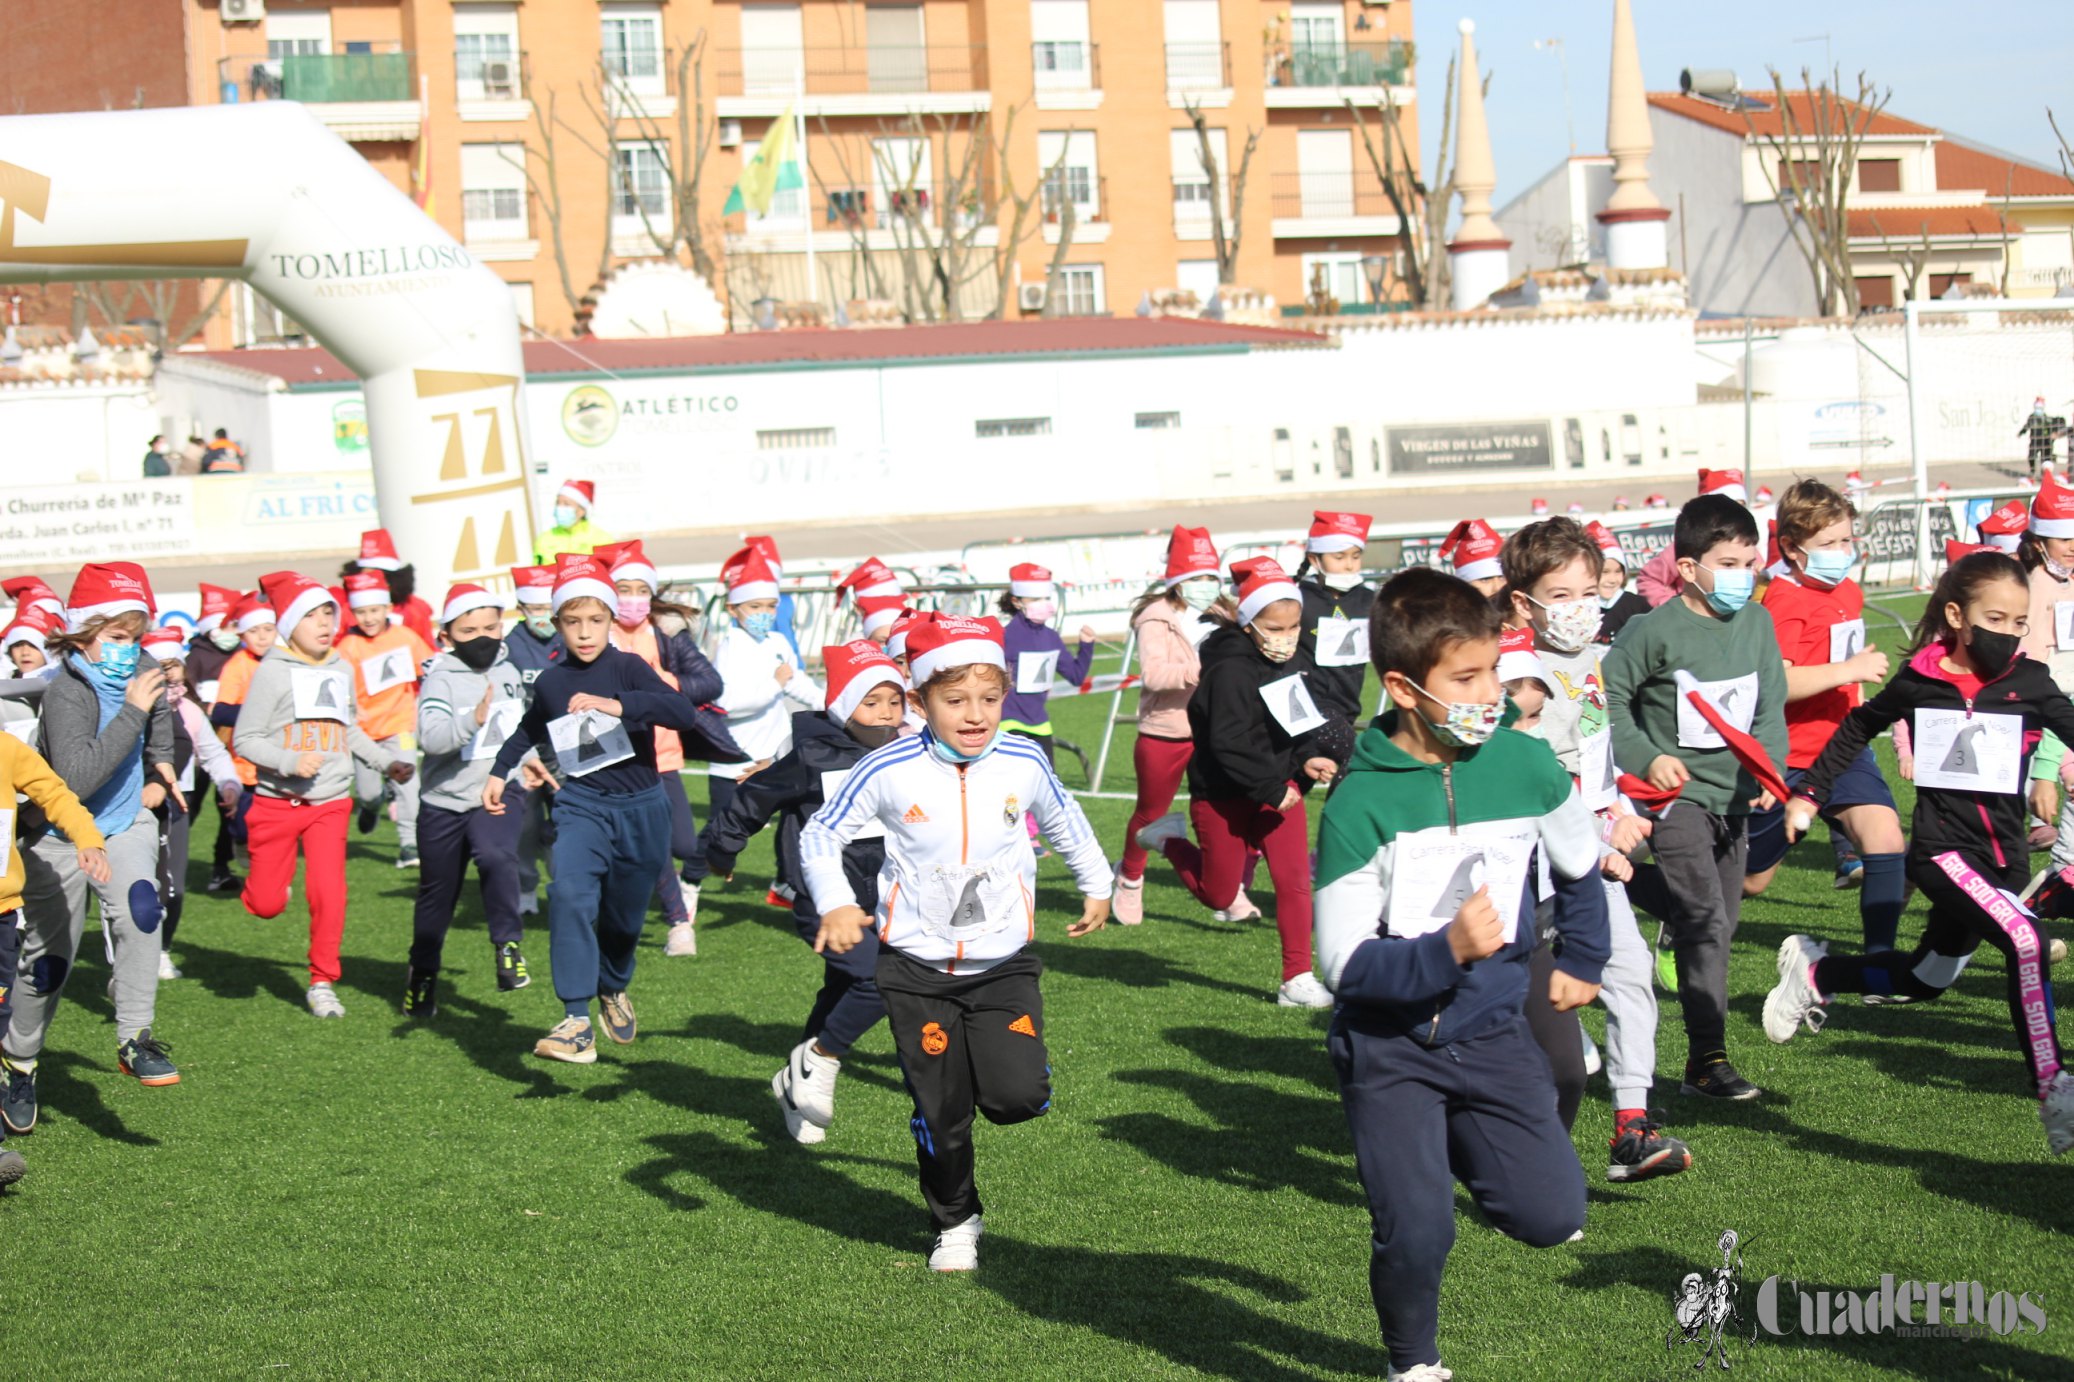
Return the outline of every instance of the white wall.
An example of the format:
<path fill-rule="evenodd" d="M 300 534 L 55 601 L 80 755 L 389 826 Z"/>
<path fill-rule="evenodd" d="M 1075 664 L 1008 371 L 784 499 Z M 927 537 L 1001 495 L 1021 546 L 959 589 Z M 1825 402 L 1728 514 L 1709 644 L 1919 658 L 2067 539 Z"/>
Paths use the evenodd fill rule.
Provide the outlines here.
<path fill-rule="evenodd" d="M 140 383 L 111 385 L 30 384 L 0 388 L 0 486 L 38 485 L 74 481 L 141 479 L 143 459 L 152 435 L 161 430 L 147 383 Z"/>

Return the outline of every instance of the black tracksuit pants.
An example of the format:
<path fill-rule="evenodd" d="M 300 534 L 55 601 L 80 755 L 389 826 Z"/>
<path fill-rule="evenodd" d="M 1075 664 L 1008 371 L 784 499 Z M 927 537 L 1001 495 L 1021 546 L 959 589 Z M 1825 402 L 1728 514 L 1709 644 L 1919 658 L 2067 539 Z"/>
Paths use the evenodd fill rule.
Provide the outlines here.
<path fill-rule="evenodd" d="M 422 805 L 418 823 L 420 869 L 409 958 L 412 967 L 422 972 L 439 970 L 444 940 L 452 922 L 469 861 L 475 862 L 490 939 L 494 947 L 522 939 L 522 923 L 518 908 L 518 841 L 527 807 L 523 795 L 506 794 L 506 810 L 499 816 L 480 808 L 462 812 Z"/>

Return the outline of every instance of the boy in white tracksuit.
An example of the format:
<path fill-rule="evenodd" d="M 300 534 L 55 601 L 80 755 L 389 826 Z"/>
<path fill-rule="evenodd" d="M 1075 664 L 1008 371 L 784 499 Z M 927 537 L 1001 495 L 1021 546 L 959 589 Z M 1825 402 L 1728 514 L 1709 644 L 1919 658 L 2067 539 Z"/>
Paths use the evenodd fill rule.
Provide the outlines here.
<path fill-rule="evenodd" d="M 975 1183 L 971 1130 L 975 1108 L 997 1125 L 1025 1121 L 1049 1110 L 1050 1088 L 1037 958 L 1025 949 L 1035 936 L 1035 856 L 1021 819 L 1028 810 L 1069 866 L 1085 898 L 1082 916 L 1066 933 L 1077 938 L 1105 925 L 1112 874 L 1096 835 L 1037 747 L 998 730 L 1008 683 L 1001 625 L 994 619 L 945 618 L 917 624 L 909 641 L 914 698 L 929 727 L 865 756 L 801 835 L 802 871 L 823 921 L 815 949 L 843 953 L 874 923 L 882 947 L 876 975 L 915 1108 L 913 1122 L 922 1186 L 937 1234 L 929 1266 L 944 1271 L 976 1268 L 982 1211 Z M 843 868 L 843 845 L 877 825 L 887 838 L 876 918 L 862 912 Z"/>

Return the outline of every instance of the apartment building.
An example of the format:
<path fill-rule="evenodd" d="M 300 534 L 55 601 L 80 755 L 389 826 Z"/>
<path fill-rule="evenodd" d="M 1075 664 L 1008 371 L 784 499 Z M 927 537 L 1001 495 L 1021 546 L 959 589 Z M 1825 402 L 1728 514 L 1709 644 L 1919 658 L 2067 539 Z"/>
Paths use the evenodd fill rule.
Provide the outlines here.
<path fill-rule="evenodd" d="M 1188 288 L 1206 301 L 1224 280 L 1297 310 L 1317 287 L 1352 311 L 1393 294 L 1401 231 L 1347 109 L 1395 101 L 1416 158 L 1411 0 L 477 0 L 135 0 L 135 29 L 84 45 L 53 0 L 11 0 L 10 65 L 34 77 L 0 77 L 0 98 L 21 111 L 283 100 L 303 102 L 510 284 L 519 318 L 547 334 L 568 335 L 588 320 L 598 286 L 626 263 L 667 258 L 701 269 L 739 327 L 783 304 L 817 304 L 825 320 L 863 300 L 918 317 L 987 315 L 1006 296 L 1003 315 L 1130 313 L 1146 293 Z M 804 186 L 780 193 L 763 216 L 722 210 L 742 169 L 790 113 L 804 153 Z M 235 288 L 206 340 L 221 347 L 295 336 L 297 327 L 247 290 Z M 1219 175 L 1206 174 L 1191 109 L 1200 112 Z M 649 330 L 688 329 L 673 317 Z"/>

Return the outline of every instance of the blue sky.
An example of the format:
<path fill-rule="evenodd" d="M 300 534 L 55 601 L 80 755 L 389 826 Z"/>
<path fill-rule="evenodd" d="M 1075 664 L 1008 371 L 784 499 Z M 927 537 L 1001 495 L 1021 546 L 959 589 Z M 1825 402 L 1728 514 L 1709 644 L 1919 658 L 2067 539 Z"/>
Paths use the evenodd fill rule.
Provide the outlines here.
<path fill-rule="evenodd" d="M 1890 111 L 2054 167 L 2057 146 L 2044 114 L 2049 102 L 2070 138 L 2074 138 L 2074 4 L 2067 0 L 1982 0 L 1969 4 L 1920 0 L 1632 0 L 1645 79 L 1650 91 L 1675 90 L 1683 67 L 1734 69 L 1746 90 L 1769 90 L 1767 67 L 1776 67 L 1796 86 L 1800 67 L 1825 68 L 1823 41 L 1795 42 L 1823 34 L 1849 93 L 1860 69 L 1893 92 Z M 1414 0 L 1422 133 L 1429 161 L 1437 138 L 1448 59 L 1460 40 L 1455 27 L 1464 15 L 1476 20 L 1480 65 L 1493 78 L 1487 105 L 1498 176 L 1495 204 L 1503 205 L 1568 155 L 1562 68 L 1554 51 L 1534 49 L 1534 39 L 1563 38 L 1578 153 L 1603 153 L 1613 0 Z"/>

